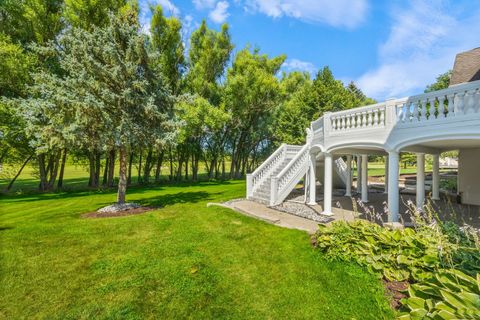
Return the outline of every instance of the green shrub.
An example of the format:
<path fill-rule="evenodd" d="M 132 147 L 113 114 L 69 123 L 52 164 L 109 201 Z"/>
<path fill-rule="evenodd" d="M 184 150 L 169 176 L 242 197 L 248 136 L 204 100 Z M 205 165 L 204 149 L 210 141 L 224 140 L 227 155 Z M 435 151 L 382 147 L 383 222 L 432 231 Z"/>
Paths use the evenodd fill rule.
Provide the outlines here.
<path fill-rule="evenodd" d="M 456 270 L 452 269 L 436 273 L 435 276 L 421 283 L 411 285 L 408 290 L 409 298 L 403 299 L 402 302 L 405 310 L 398 319 L 480 319 L 480 274 L 476 279 Z"/>
<path fill-rule="evenodd" d="M 339 221 L 333 223 L 328 226 L 321 225 L 316 235 L 318 248 L 330 258 L 349 261 L 355 261 L 389 280 L 403 281 L 408 280 L 418 280 L 428 278 L 432 271 L 444 268 L 451 264 L 451 258 L 457 246 L 449 242 L 448 238 L 434 228 L 426 228 L 419 233 L 412 229 L 396 230 L 390 230 L 370 222 L 362 220 L 357 220 L 350 223 Z"/>

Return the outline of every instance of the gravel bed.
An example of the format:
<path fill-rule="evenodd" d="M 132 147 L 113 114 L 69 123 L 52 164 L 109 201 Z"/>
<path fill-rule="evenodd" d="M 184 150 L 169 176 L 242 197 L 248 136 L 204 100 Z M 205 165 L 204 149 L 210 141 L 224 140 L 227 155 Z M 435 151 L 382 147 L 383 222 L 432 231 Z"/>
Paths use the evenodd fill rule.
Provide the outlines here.
<path fill-rule="evenodd" d="M 331 221 L 331 218 L 322 216 L 316 211 L 314 209 L 303 203 L 294 202 L 291 200 L 284 202 L 278 206 L 274 206 L 273 209 L 305 218 L 321 223 L 325 223 Z"/>
<path fill-rule="evenodd" d="M 97 212 L 102 213 L 114 213 L 118 212 L 123 211 L 134 209 L 141 207 L 142 206 L 136 203 L 128 203 L 120 204 L 116 203 L 99 209 L 98 208 Z"/>

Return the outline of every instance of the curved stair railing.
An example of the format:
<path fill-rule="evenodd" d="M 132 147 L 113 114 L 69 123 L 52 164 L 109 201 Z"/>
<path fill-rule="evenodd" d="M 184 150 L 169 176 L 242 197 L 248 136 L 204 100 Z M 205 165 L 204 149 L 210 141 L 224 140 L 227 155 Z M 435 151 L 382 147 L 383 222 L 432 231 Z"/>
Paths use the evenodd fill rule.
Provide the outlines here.
<path fill-rule="evenodd" d="M 259 187 L 265 179 L 267 179 L 276 168 L 283 162 L 286 157 L 287 153 L 287 144 L 283 144 L 252 173 L 247 175 L 247 200 L 252 196 L 255 189 Z"/>
<path fill-rule="evenodd" d="M 347 184 L 348 177 L 347 174 L 347 169 L 348 171 L 347 165 L 343 159 L 343 158 L 340 157 L 334 161 L 335 165 L 335 169 L 337 173 L 345 185 Z"/>
<path fill-rule="evenodd" d="M 309 162 L 310 146 L 306 143 L 298 152 L 292 160 L 288 164 L 276 177 L 272 177 L 271 182 L 270 206 L 276 205 L 282 202 L 288 195 L 302 177 L 306 174 Z"/>

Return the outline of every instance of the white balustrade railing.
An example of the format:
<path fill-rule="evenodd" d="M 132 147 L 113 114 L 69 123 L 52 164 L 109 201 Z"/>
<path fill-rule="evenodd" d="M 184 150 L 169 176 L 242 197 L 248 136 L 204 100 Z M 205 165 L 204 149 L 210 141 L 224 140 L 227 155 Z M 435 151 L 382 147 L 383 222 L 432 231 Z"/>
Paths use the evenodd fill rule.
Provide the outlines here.
<path fill-rule="evenodd" d="M 247 175 L 247 198 L 252 196 L 255 189 L 262 184 L 263 181 L 268 178 L 275 169 L 283 162 L 286 157 L 288 152 L 294 151 L 293 147 L 283 144 L 252 173 Z"/>
<path fill-rule="evenodd" d="M 446 89 L 422 94 L 400 99 L 392 100 L 368 106 L 331 113 L 327 113 L 322 117 L 310 123 L 310 129 L 312 133 L 311 141 L 315 143 L 320 143 L 325 139 L 324 136 L 335 135 L 339 135 L 361 129 L 393 129 L 395 126 L 426 125 L 432 121 L 442 121 L 465 115 L 477 114 L 480 115 L 480 80 L 461 84 Z"/>
<path fill-rule="evenodd" d="M 480 81 L 469 82 L 445 89 L 422 94 L 399 100 L 396 103 L 397 124 L 404 125 L 420 123 L 425 123 L 428 121 L 436 120 L 451 119 L 458 116 L 471 114 L 480 113 Z"/>
<path fill-rule="evenodd" d="M 348 131 L 353 129 L 372 128 L 385 127 L 386 111 L 386 104 L 384 103 L 374 104 L 374 105 L 341 111 L 330 114 L 330 132 Z"/>
<path fill-rule="evenodd" d="M 271 184 L 270 205 L 275 205 L 284 200 L 285 198 L 292 189 L 300 177 L 304 175 L 308 166 L 309 158 L 310 146 L 306 143 L 298 152 L 295 156 L 281 172 L 275 177 L 271 178 Z"/>
<path fill-rule="evenodd" d="M 323 134 L 324 123 L 323 116 L 318 119 L 312 122 L 311 123 L 311 129 L 314 134 L 320 133 L 321 132 Z"/>

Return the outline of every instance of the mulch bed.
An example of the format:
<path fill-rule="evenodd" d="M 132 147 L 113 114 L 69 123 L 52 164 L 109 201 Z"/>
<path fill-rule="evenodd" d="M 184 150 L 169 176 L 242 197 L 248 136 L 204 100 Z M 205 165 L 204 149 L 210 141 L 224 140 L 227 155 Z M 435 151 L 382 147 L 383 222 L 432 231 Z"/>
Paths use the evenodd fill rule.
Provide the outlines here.
<path fill-rule="evenodd" d="M 400 301 L 402 298 L 406 298 L 408 297 L 404 292 L 408 289 L 409 285 L 410 284 L 406 281 L 390 281 L 384 280 L 383 282 L 386 289 L 386 296 L 391 297 L 390 304 L 393 309 L 398 310 L 401 306 L 402 305 Z"/>
<path fill-rule="evenodd" d="M 140 214 L 157 209 L 159 209 L 156 207 L 138 207 L 140 208 L 136 208 L 122 211 L 114 212 L 96 212 L 98 211 L 90 212 L 81 215 L 81 218 L 102 218 L 117 217 L 135 215 Z"/>

